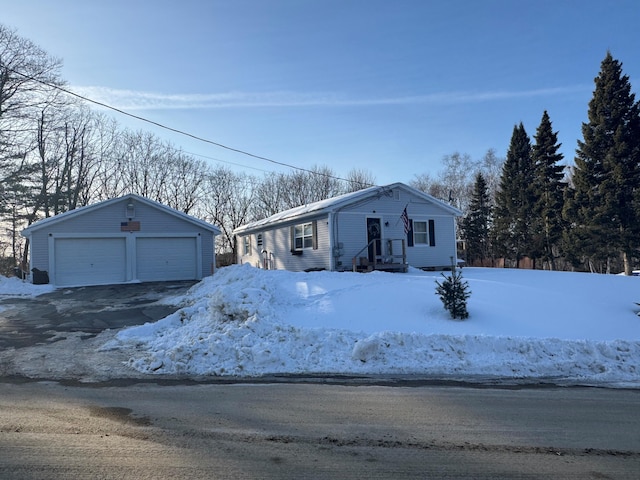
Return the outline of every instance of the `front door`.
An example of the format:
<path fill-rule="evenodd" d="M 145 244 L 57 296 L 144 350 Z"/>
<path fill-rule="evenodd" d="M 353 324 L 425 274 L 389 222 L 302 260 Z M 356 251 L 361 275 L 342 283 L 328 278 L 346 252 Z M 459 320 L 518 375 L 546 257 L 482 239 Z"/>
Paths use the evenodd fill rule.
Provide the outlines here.
<path fill-rule="evenodd" d="M 368 248 L 368 258 L 369 262 L 374 262 L 374 245 L 377 256 L 381 256 L 381 222 L 380 218 L 367 218 L 367 243 L 371 242 L 375 239 L 375 242 L 371 243 Z"/>

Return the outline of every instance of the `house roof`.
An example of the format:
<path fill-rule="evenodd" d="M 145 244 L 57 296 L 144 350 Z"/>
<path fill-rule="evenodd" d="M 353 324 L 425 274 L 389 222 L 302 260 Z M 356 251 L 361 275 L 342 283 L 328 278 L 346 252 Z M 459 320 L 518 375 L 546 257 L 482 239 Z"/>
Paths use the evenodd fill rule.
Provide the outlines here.
<path fill-rule="evenodd" d="M 309 217 L 321 214 L 333 212 L 343 207 L 365 199 L 377 196 L 383 196 L 397 187 L 415 196 L 440 207 L 452 215 L 457 216 L 461 216 L 462 212 L 456 208 L 430 195 L 413 188 L 403 183 L 398 182 L 384 186 L 375 186 L 301 206 L 277 213 L 267 218 L 246 224 L 235 229 L 233 234 L 243 233 L 256 230 L 263 227 L 287 222 L 294 220 L 300 220 Z"/>
<path fill-rule="evenodd" d="M 194 224 L 213 233 L 215 235 L 222 233 L 218 227 L 162 204 L 141 196 L 134 194 L 128 194 L 122 196 L 75 209 L 47 218 L 38 221 L 26 228 L 21 232 L 22 236 L 27 237 L 33 232 L 60 222 L 62 222 L 71 217 L 88 214 L 97 210 L 120 202 L 132 200 L 163 211 L 168 214 L 179 218 Z"/>

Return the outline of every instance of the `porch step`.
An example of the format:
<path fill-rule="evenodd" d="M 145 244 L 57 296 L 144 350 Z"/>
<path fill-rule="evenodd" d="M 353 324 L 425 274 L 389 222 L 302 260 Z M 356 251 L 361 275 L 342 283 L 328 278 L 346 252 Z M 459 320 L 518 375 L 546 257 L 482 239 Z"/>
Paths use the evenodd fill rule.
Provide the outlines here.
<path fill-rule="evenodd" d="M 375 270 L 402 272 L 406 273 L 408 270 L 406 259 L 405 239 L 373 239 L 352 258 L 352 270 L 355 272 L 369 272 Z M 385 255 L 378 252 L 377 242 L 381 242 L 384 247 Z M 398 249 L 392 246 L 399 243 L 401 253 L 398 253 Z M 360 255 L 367 250 L 369 248 L 368 256 L 364 257 Z M 368 259 L 373 257 L 373 261 Z M 397 260 L 401 260 L 400 264 Z"/>
<path fill-rule="evenodd" d="M 356 267 L 356 271 L 361 272 L 370 272 L 375 270 L 395 272 L 399 272 L 406 273 L 408 269 L 407 265 L 399 263 L 387 263 L 383 264 L 379 263 L 375 265 L 360 265 Z"/>

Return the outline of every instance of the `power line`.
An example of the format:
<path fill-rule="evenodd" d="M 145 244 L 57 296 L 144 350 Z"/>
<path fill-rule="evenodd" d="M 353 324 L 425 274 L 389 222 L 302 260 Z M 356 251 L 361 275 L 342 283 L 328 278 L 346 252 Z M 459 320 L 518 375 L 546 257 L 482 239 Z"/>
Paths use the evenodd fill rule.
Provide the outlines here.
<path fill-rule="evenodd" d="M 259 168 L 238 163 L 209 156 L 197 153 L 181 150 L 185 154 L 203 158 L 216 161 L 217 162 L 233 165 L 241 167 L 255 170 L 266 173 L 271 173 L 271 171 Z"/>
<path fill-rule="evenodd" d="M 22 73 L 4 64 L 4 68 L 11 72 L 24 78 L 63 92 L 67 94 L 127 116 L 153 125 L 166 130 L 209 144 L 237 153 L 274 164 L 316 175 L 320 175 L 329 178 L 341 181 L 350 182 L 350 180 L 322 172 L 315 171 L 283 162 L 278 161 L 219 143 L 160 123 L 138 115 L 133 114 L 105 103 L 90 98 L 77 93 L 58 85 L 44 81 L 33 76 Z M 368 184 L 365 186 L 374 186 Z"/>

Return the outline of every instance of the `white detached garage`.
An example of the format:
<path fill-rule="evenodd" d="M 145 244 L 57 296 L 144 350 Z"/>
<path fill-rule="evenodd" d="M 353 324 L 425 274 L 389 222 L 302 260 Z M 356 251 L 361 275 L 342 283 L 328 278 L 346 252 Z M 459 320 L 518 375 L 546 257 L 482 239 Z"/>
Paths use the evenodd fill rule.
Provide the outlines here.
<path fill-rule="evenodd" d="M 220 230 L 215 226 L 138 195 L 131 194 L 74 210 L 36 222 L 21 233 L 30 243 L 30 268 L 48 272 L 49 282 L 57 286 L 75 286 L 157 281 L 198 280 L 215 272 L 215 236 L 220 234 Z"/>

